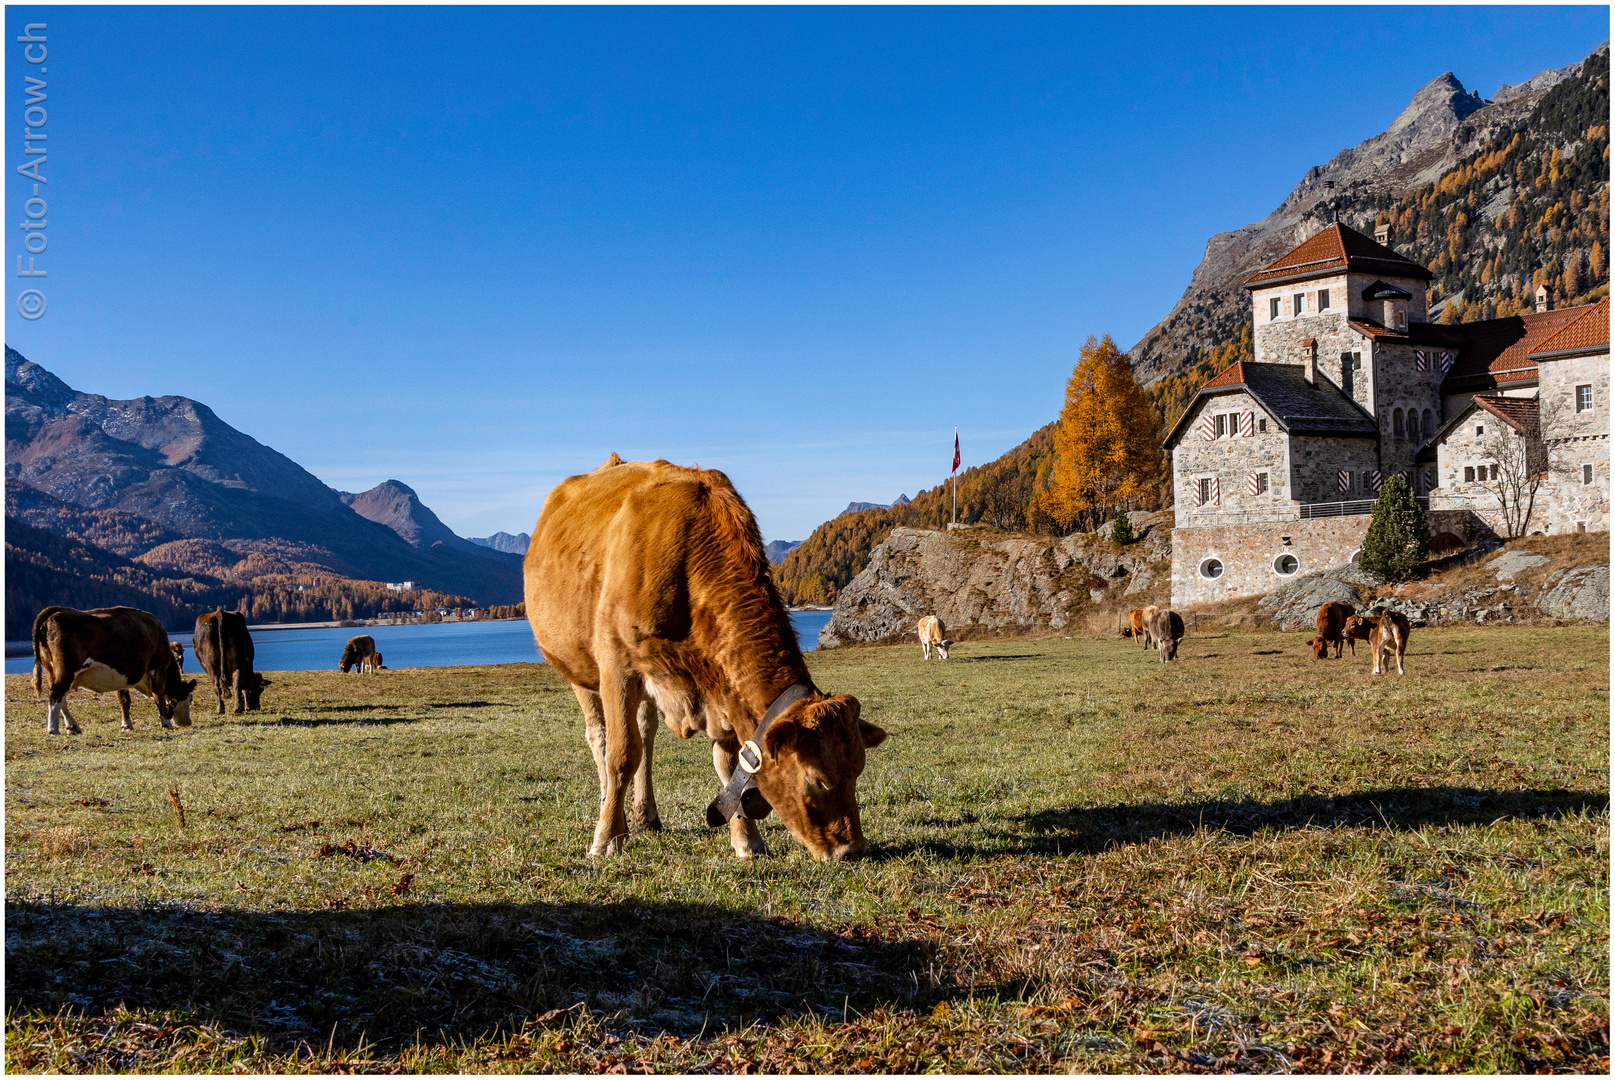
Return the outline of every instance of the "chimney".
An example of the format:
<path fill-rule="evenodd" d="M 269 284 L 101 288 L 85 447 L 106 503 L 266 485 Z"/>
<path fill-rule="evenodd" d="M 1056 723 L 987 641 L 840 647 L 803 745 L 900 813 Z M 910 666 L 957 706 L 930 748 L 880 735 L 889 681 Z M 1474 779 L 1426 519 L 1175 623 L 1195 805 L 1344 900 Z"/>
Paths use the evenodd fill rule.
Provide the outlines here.
<path fill-rule="evenodd" d="M 1307 339 L 1302 343 L 1304 351 L 1303 376 L 1309 384 L 1317 385 L 1317 355 L 1315 339 Z"/>
<path fill-rule="evenodd" d="M 1381 223 L 1375 228 L 1374 238 L 1376 242 L 1383 246 L 1388 244 L 1390 236 L 1390 227 L 1389 223 Z"/>
<path fill-rule="evenodd" d="M 1548 292 L 1544 286 L 1539 284 L 1535 292 L 1535 311 L 1539 313 L 1544 312 L 1549 310 L 1551 305 Z"/>

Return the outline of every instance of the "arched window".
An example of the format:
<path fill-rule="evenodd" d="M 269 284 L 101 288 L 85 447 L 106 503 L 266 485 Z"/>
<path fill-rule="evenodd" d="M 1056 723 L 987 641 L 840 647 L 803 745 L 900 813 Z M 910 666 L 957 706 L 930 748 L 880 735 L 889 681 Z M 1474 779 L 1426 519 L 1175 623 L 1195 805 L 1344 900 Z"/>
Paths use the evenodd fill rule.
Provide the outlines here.
<path fill-rule="evenodd" d="M 1416 443 L 1420 441 L 1420 430 L 1419 415 L 1416 410 L 1409 410 L 1407 417 L 1407 428 L 1408 438 L 1412 441 Z"/>
<path fill-rule="evenodd" d="M 1422 429 L 1426 438 L 1432 437 L 1435 432 L 1435 426 L 1433 422 L 1433 415 L 1431 410 L 1425 408 L 1422 415 Z"/>
<path fill-rule="evenodd" d="M 1402 409 L 1398 408 L 1393 411 L 1393 437 L 1400 438 L 1404 437 L 1404 415 Z"/>

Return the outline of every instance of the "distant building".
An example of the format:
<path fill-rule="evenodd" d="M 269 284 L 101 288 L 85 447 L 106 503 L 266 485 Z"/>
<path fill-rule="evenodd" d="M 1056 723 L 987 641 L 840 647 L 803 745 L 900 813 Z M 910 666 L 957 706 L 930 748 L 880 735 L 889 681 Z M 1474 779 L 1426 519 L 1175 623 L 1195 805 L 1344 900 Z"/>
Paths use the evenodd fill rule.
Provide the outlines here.
<path fill-rule="evenodd" d="M 1429 324 L 1425 299 L 1430 272 L 1374 239 L 1334 223 L 1247 279 L 1255 323 L 1255 361 L 1233 364 L 1204 385 L 1167 435 L 1177 507 L 1173 544 L 1173 605 L 1183 605 L 1264 594 L 1288 578 L 1345 564 L 1359 554 L 1373 501 L 1386 476 L 1402 474 L 1431 512 L 1431 527 L 1448 543 L 1463 543 L 1498 527 L 1497 500 L 1474 478 L 1497 463 L 1477 457 L 1485 425 L 1459 422 L 1477 411 L 1516 438 L 1539 431 L 1555 467 L 1546 469 L 1528 531 L 1609 530 L 1609 301 L 1552 312 L 1541 297 L 1536 311 L 1480 323 Z"/>

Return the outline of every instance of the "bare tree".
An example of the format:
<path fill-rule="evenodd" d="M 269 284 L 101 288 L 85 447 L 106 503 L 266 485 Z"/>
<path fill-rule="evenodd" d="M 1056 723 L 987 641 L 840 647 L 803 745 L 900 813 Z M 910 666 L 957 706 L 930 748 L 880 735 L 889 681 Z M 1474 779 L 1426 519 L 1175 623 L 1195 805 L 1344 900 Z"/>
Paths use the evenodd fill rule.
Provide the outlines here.
<path fill-rule="evenodd" d="M 1526 535 L 1541 487 L 1553 476 L 1567 478 L 1573 470 L 1550 451 L 1542 436 L 1543 420 L 1550 428 L 1560 406 L 1558 402 L 1540 402 L 1536 411 L 1518 418 L 1523 428 L 1495 422 L 1487 425 L 1488 434 L 1479 447 L 1492 464 L 1486 479 L 1487 487 L 1497 498 L 1502 525 L 1510 539 Z"/>

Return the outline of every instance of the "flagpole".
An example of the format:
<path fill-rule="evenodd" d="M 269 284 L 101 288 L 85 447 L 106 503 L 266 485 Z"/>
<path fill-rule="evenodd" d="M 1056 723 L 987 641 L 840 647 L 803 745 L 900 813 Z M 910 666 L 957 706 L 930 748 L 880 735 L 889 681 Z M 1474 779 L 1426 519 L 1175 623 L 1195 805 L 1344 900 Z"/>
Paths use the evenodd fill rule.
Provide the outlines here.
<path fill-rule="evenodd" d="M 955 429 L 955 441 L 956 445 L 955 460 L 951 472 L 953 494 L 952 503 L 952 522 L 957 525 L 957 479 L 958 431 L 957 426 Z"/>

